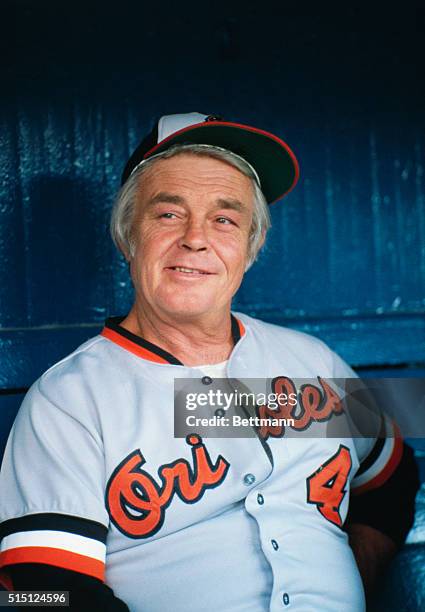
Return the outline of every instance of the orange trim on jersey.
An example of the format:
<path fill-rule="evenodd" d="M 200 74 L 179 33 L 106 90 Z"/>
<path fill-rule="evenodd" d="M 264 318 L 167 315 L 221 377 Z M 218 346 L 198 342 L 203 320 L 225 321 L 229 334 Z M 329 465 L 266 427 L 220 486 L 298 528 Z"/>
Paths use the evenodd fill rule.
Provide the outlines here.
<path fill-rule="evenodd" d="M 117 316 L 107 320 L 105 326 L 99 334 L 137 356 L 155 363 L 161 364 L 184 365 L 176 357 L 152 343 L 145 340 L 120 326 L 119 323 L 122 319 Z M 231 329 L 235 345 L 245 333 L 245 328 L 242 322 L 233 315 L 231 315 Z"/>
<path fill-rule="evenodd" d="M 0 567 L 20 563 L 43 563 L 89 575 L 104 581 L 105 577 L 105 564 L 99 560 L 62 549 L 34 546 L 12 548 L 0 553 Z"/>
<path fill-rule="evenodd" d="M 353 495 L 358 495 L 377 488 L 383 485 L 391 476 L 399 465 L 403 452 L 403 441 L 396 430 L 394 441 L 394 447 L 389 460 L 381 472 L 380 472 L 369 481 L 357 487 L 353 487 L 352 492 Z"/>
<path fill-rule="evenodd" d="M 143 347 L 142 347 L 121 335 L 117 332 L 109 328 L 105 327 L 101 332 L 101 335 L 107 338 L 118 345 L 132 353 L 138 356 L 151 361 L 162 364 L 169 364 L 169 361 Z"/>
<path fill-rule="evenodd" d="M 236 320 L 238 324 L 240 335 L 242 337 L 244 336 L 245 332 L 245 328 L 243 324 L 240 320 L 235 317 Z"/>

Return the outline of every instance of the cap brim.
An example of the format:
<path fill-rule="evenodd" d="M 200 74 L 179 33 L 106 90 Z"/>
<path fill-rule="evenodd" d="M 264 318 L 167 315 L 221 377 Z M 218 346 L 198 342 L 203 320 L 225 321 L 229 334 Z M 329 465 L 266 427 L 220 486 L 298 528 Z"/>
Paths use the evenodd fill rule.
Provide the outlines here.
<path fill-rule="evenodd" d="M 207 144 L 224 148 L 234 152 L 248 161 L 255 169 L 260 178 L 262 191 L 268 203 L 272 204 L 293 189 L 299 179 L 299 164 L 293 152 L 285 142 L 272 134 L 253 127 L 235 123 L 220 121 L 212 121 L 196 124 L 179 130 L 157 144 L 144 155 L 144 160 L 167 149 L 174 144 Z"/>

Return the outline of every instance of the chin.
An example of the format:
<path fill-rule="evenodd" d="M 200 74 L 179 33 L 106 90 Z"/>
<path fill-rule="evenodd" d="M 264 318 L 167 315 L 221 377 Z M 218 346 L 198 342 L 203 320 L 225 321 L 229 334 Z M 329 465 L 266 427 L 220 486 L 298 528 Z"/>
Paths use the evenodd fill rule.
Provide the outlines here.
<path fill-rule="evenodd" d="M 197 317 L 217 309 L 217 304 L 213 301 L 193 301 L 185 299 L 181 296 L 182 299 L 176 299 L 167 301 L 163 306 L 165 311 L 176 316 L 185 318 L 190 317 Z"/>

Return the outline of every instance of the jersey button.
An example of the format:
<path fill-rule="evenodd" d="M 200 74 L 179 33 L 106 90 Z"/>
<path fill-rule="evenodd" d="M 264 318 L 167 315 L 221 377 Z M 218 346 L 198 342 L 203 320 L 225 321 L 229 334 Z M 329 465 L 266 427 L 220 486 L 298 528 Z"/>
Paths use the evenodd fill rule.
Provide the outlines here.
<path fill-rule="evenodd" d="M 285 592 L 282 597 L 283 604 L 286 606 L 289 605 L 289 595 Z"/>
<path fill-rule="evenodd" d="M 262 494 L 258 494 L 257 497 L 257 501 L 259 505 L 263 505 L 264 503 L 264 498 Z"/>
<path fill-rule="evenodd" d="M 204 376 L 201 380 L 204 385 L 208 385 L 212 383 L 213 381 L 211 377 L 209 376 Z"/>
<path fill-rule="evenodd" d="M 218 417 L 221 417 L 225 415 L 225 413 L 224 409 L 220 408 L 219 407 L 216 411 L 215 409 L 214 415 Z"/>
<path fill-rule="evenodd" d="M 278 542 L 276 540 L 272 539 L 271 542 L 272 546 L 275 551 L 277 551 L 279 547 Z"/>
<path fill-rule="evenodd" d="M 256 479 L 254 475 L 250 473 L 249 473 L 245 475 L 243 479 L 244 484 L 248 486 L 254 483 Z"/>

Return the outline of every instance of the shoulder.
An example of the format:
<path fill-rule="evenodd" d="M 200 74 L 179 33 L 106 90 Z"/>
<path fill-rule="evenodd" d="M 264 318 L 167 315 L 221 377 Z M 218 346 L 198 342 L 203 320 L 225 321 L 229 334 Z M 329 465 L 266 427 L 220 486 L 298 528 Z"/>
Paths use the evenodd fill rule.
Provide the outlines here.
<path fill-rule="evenodd" d="M 83 377 L 88 373 L 100 368 L 102 363 L 108 356 L 108 343 L 102 336 L 98 335 L 88 340 L 78 347 L 72 352 L 46 370 L 36 382 L 35 386 L 41 389 L 46 389 L 57 384 L 60 380 L 63 385 L 68 381 L 71 383 L 77 377 Z"/>
<path fill-rule="evenodd" d="M 315 336 L 293 329 L 266 322 L 242 313 L 234 313 L 237 319 L 241 321 L 247 332 L 252 335 L 253 340 L 260 345 L 267 347 L 275 354 L 282 354 L 286 360 L 291 358 L 297 361 L 316 363 L 318 369 L 336 378 L 341 377 L 355 377 L 356 375 L 347 363 L 324 342 Z"/>
<path fill-rule="evenodd" d="M 247 315 L 242 313 L 234 313 L 237 318 L 242 321 L 244 327 L 256 335 L 264 335 L 270 338 L 276 338 L 280 341 L 284 340 L 293 344 L 298 345 L 321 348 L 328 348 L 319 338 L 291 328 L 270 323 Z"/>
<path fill-rule="evenodd" d="M 91 389 L 92 385 L 100 385 L 105 376 L 104 364 L 108 361 L 109 342 L 99 335 L 88 340 L 77 348 L 71 353 L 45 371 L 31 386 L 25 397 L 18 415 L 21 418 L 28 413 L 33 416 L 44 414 L 44 416 L 66 412 L 70 415 L 82 414 L 86 411 L 89 404 L 86 399 L 92 394 Z"/>

